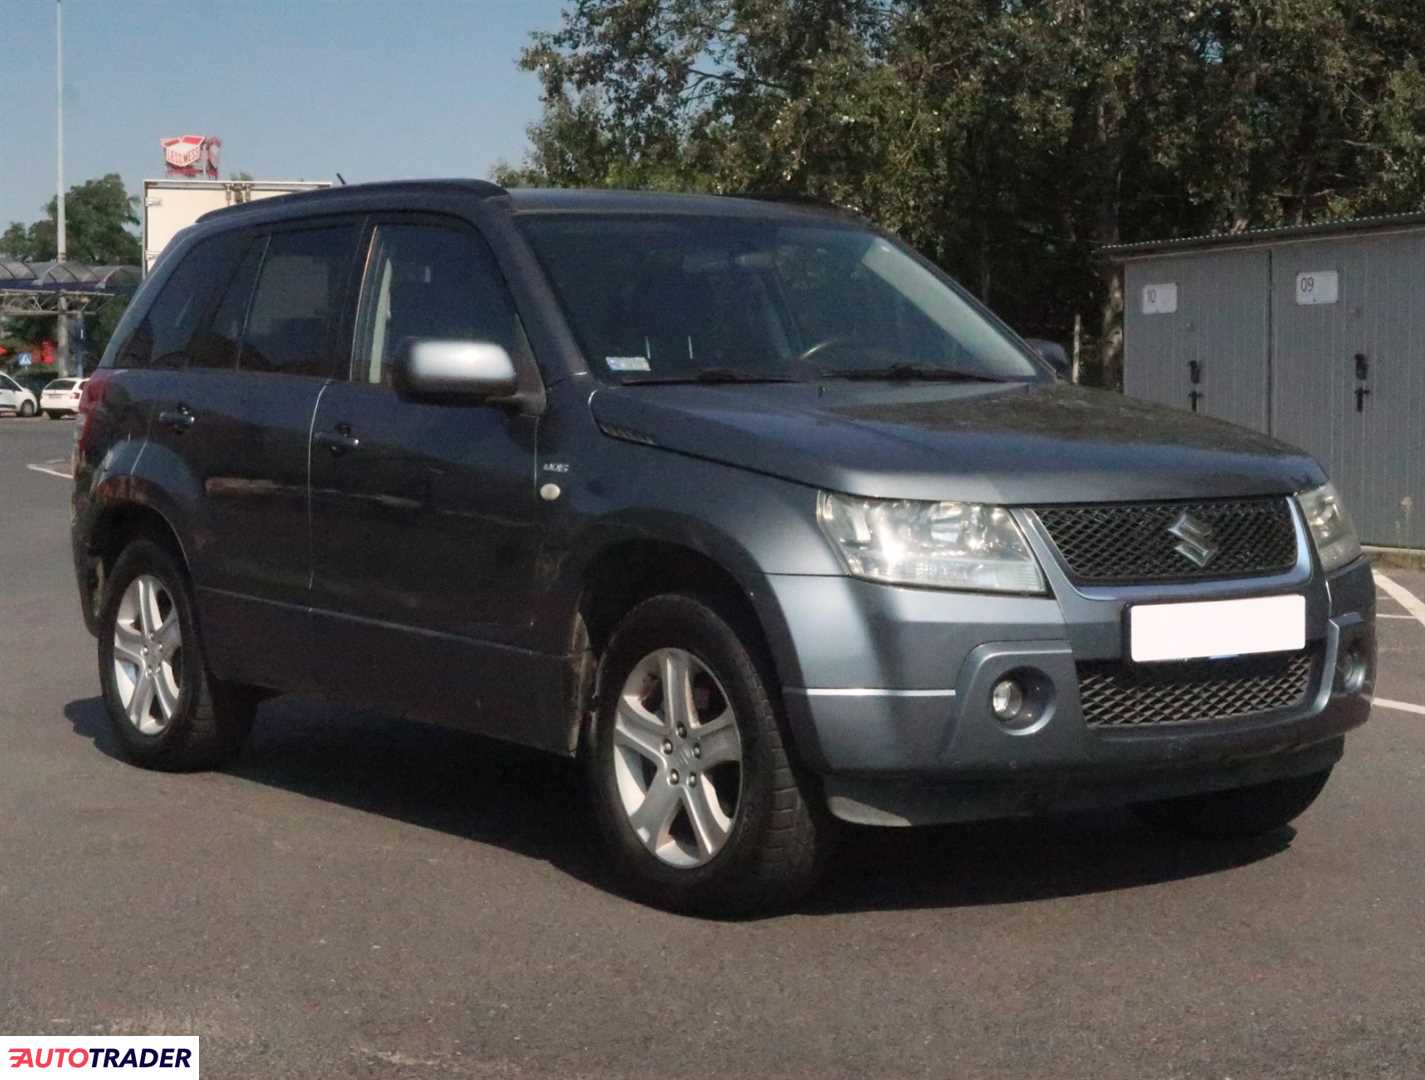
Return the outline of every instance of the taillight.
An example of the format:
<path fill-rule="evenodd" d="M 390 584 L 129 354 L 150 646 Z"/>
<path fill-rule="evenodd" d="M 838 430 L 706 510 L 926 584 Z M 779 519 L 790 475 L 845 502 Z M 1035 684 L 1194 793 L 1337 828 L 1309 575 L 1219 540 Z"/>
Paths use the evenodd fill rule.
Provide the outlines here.
<path fill-rule="evenodd" d="M 87 448 L 89 438 L 91 434 L 95 415 L 103 401 L 107 385 L 114 379 L 114 372 L 110 369 L 98 369 L 87 381 L 80 395 L 78 414 L 80 422 L 75 434 L 75 459 L 71 471 L 76 472 L 80 457 Z"/>

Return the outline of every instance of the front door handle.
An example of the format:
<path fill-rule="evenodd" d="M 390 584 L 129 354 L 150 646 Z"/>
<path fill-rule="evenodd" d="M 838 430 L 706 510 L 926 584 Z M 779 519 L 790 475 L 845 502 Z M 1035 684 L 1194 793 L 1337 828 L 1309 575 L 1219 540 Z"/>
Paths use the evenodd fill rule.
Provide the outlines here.
<path fill-rule="evenodd" d="M 176 433 L 181 434 L 191 428 L 196 421 L 196 417 L 186 405 L 180 403 L 174 409 L 161 411 L 158 416 L 159 423 L 168 427 Z"/>
<path fill-rule="evenodd" d="M 360 439 L 353 435 L 349 424 L 342 423 L 337 425 L 334 430 L 316 432 L 313 436 L 314 444 L 326 447 L 335 456 L 358 449 L 360 445 Z"/>

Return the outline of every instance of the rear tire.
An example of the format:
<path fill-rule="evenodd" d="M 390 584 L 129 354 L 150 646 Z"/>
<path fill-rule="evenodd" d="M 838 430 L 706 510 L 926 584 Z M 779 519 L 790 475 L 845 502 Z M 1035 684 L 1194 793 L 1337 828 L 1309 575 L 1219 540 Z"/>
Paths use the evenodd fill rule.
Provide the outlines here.
<path fill-rule="evenodd" d="M 1274 831 L 1285 826 L 1307 809 L 1323 790 L 1331 774 L 1330 768 L 1314 774 L 1285 778 L 1254 786 L 1137 804 L 1132 809 L 1139 818 L 1156 829 L 1178 835 L 1215 838 L 1250 837 Z"/>
<path fill-rule="evenodd" d="M 128 759 L 143 767 L 168 771 L 187 771 L 216 767 L 238 754 L 250 730 L 259 698 L 255 691 L 216 680 L 208 671 L 199 633 L 191 583 L 183 565 L 166 547 L 144 538 L 130 543 L 122 552 L 109 579 L 98 622 L 98 652 L 101 687 L 113 729 Z"/>
<path fill-rule="evenodd" d="M 634 895 L 666 909 L 728 917 L 783 907 L 801 897 L 816 882 L 832 844 L 834 825 L 811 778 L 791 759 L 769 665 L 751 649 L 730 620 L 703 599 L 671 593 L 641 602 L 620 623 L 601 659 L 595 715 L 583 750 L 596 819 L 620 882 Z M 684 685 L 684 695 L 664 697 L 664 685 Z"/>
<path fill-rule="evenodd" d="M 46 415 L 49 420 L 57 420 L 61 418 L 62 414 L 59 412 L 52 410 L 46 410 Z"/>

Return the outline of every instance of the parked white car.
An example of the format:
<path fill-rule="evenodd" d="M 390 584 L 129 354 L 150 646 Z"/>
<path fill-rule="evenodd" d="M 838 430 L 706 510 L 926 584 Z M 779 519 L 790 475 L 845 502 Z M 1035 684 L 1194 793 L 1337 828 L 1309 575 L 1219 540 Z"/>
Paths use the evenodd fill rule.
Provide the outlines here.
<path fill-rule="evenodd" d="M 35 395 L 5 374 L 0 374 L 0 412 L 10 410 L 22 417 L 32 417 L 37 413 L 38 405 Z"/>
<path fill-rule="evenodd" d="M 44 387 L 40 397 L 39 407 L 51 419 L 59 419 L 64 416 L 77 414 L 82 392 L 88 379 L 61 378 L 51 382 Z"/>

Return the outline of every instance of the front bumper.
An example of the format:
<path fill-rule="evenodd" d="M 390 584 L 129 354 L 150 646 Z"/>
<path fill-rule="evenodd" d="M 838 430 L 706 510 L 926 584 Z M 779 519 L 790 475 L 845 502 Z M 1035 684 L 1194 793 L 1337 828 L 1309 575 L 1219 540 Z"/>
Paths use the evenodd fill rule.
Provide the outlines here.
<path fill-rule="evenodd" d="M 1340 755 L 1341 735 L 1367 720 L 1375 670 L 1374 588 L 1369 567 L 1362 560 L 1325 579 L 1306 551 L 1298 568 L 1275 579 L 1120 589 L 1112 593 L 1077 589 L 1045 558 L 1052 597 L 997 596 L 881 586 L 847 578 L 777 576 L 767 583 L 783 617 L 796 683 L 786 686 L 784 700 L 797 751 L 808 766 L 823 775 L 832 812 L 849 820 L 879 824 L 911 824 L 1001 816 L 1049 809 L 1106 805 L 1239 786 L 1328 767 Z M 1090 728 L 1080 708 L 1078 663 L 1125 657 L 1124 610 L 1128 604 L 1176 599 L 1211 599 L 1294 592 L 1306 596 L 1308 645 L 1317 657 L 1307 694 L 1293 706 L 1215 720 Z M 996 721 L 989 704 L 990 687 L 1011 670 L 1039 679 L 1046 698 L 1034 724 L 1016 729 Z M 1343 688 L 1340 668 L 1350 651 L 1365 659 L 1368 676 L 1353 693 Z"/>

